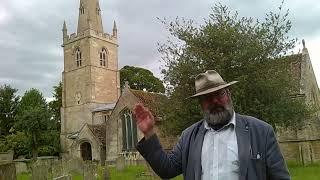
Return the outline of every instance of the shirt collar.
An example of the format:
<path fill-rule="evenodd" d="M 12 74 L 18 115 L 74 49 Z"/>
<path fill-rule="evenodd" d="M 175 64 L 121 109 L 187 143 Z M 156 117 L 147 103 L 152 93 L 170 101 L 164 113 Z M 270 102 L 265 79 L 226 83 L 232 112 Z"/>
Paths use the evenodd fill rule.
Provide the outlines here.
<path fill-rule="evenodd" d="M 223 128 L 228 126 L 232 124 L 234 128 L 235 127 L 236 127 L 235 113 L 233 110 L 233 114 L 231 119 L 228 124 L 227 123 L 224 127 L 223 125 Z M 204 120 L 204 125 L 205 129 L 210 130 L 212 129 L 208 124 L 206 120 Z"/>

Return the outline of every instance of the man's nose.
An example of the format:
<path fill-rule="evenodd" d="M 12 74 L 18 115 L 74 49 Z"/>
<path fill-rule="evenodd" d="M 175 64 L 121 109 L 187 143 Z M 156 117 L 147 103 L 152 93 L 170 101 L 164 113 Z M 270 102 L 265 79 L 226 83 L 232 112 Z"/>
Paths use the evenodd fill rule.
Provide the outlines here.
<path fill-rule="evenodd" d="M 218 98 L 216 97 L 211 97 L 211 102 L 215 104 L 219 102 Z"/>

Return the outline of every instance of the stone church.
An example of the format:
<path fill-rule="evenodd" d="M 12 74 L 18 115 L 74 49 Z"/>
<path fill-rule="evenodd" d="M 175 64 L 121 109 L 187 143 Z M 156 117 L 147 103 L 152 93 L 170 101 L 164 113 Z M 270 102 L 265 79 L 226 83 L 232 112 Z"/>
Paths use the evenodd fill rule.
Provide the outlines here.
<path fill-rule="evenodd" d="M 304 164 L 308 164 L 320 161 L 320 94 L 319 87 L 317 83 L 311 62 L 308 50 L 305 44 L 305 40 L 302 41 L 303 47 L 302 52 L 300 53 L 289 56 L 290 60 L 290 64 L 289 65 L 293 75 L 292 82 L 295 88 L 292 91 L 291 98 L 302 98 L 307 106 L 312 108 L 308 118 L 307 116 L 303 121 L 302 127 L 296 129 L 290 128 L 284 129 L 279 127 L 277 132 L 278 138 L 282 152 L 287 160 L 291 161 L 300 162 Z"/>
<path fill-rule="evenodd" d="M 75 158 L 98 161 L 102 163 L 106 161 L 114 161 L 117 157 L 122 156 L 132 160 L 143 159 L 135 152 L 134 145 L 138 139 L 142 137 L 136 126 L 131 113 L 132 106 L 138 102 L 142 102 L 151 108 L 156 109 L 154 106 L 158 100 L 159 94 L 145 92 L 130 89 L 127 85 L 122 91 L 122 96 L 120 93 L 120 83 L 118 63 L 118 43 L 116 22 L 113 25 L 113 30 L 111 34 L 104 32 L 101 15 L 99 0 L 80 0 L 77 33 L 68 34 L 66 22 L 63 25 L 63 42 L 62 46 L 64 51 L 64 70 L 62 74 L 62 82 L 63 86 L 61 116 L 61 130 L 60 137 L 62 149 L 62 157 L 66 159 Z M 175 141 L 167 137 L 164 142 L 171 141 L 170 148 Z"/>
<path fill-rule="evenodd" d="M 62 94 L 61 125 L 61 144 L 64 158 L 80 157 L 85 160 L 93 160 L 104 161 L 106 153 L 105 140 L 106 128 L 105 124 L 110 115 L 112 110 L 120 95 L 120 81 L 118 67 L 118 44 L 116 23 L 114 23 L 112 34 L 105 33 L 103 28 L 100 5 L 98 0 L 80 0 L 77 33 L 68 34 L 66 22 L 63 26 L 63 43 L 62 45 L 64 53 L 64 70 L 62 74 L 63 90 Z"/>
<path fill-rule="evenodd" d="M 160 94 L 131 89 L 127 84 L 121 91 L 118 63 L 118 37 L 116 24 L 114 21 L 112 33 L 106 33 L 103 29 L 99 0 L 80 0 L 77 33 L 68 34 L 66 22 L 63 26 L 64 69 L 62 75 L 63 86 L 61 116 L 61 132 L 60 136 L 62 149 L 62 157 L 66 159 L 75 158 L 98 161 L 102 163 L 115 161 L 118 157 L 122 156 L 127 160 L 143 160 L 134 147 L 136 143 L 143 135 L 138 131 L 134 120 L 131 111 L 135 103 L 144 103 L 156 116 L 156 130 L 164 149 L 171 149 L 174 145 L 178 138 L 162 133 L 158 126 L 161 122 L 161 116 L 157 107 L 162 98 L 167 98 Z M 296 98 L 304 98 L 307 105 L 315 105 L 317 109 L 310 118 L 305 121 L 305 126 L 299 130 L 282 130 L 278 132 L 278 137 L 282 151 L 287 160 L 306 162 L 320 161 L 320 97 L 319 90 L 312 67 L 308 51 L 303 42 L 303 49 L 301 53 L 292 56 L 291 68 L 294 73 L 293 82 L 297 87 L 291 97 Z"/>

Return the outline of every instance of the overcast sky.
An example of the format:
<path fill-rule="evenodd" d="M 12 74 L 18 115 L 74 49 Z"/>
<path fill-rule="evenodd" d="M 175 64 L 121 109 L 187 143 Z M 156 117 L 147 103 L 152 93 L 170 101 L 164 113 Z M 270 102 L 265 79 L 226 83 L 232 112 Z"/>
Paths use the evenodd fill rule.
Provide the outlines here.
<path fill-rule="evenodd" d="M 48 98 L 52 96 L 52 87 L 60 81 L 63 68 L 63 51 L 61 47 L 62 37 L 62 23 L 66 20 L 69 34 L 76 31 L 78 15 L 79 0 L 0 0 L 0 85 L 9 84 L 15 88 L 19 89 L 19 94 L 23 94 L 26 89 L 37 88 Z M 281 0 L 224 0 L 220 1 L 202 0 L 99 0 L 102 11 L 104 30 L 111 33 L 113 19 L 117 22 L 119 37 L 119 60 L 120 68 L 124 65 L 131 65 L 143 67 L 152 71 L 156 76 L 160 77 L 160 55 L 157 51 L 157 42 L 164 42 L 168 34 L 164 27 L 157 19 L 165 17 L 173 20 L 176 16 L 191 18 L 201 24 L 204 18 L 207 18 L 215 2 L 220 2 L 227 5 L 233 10 L 238 11 L 241 16 L 249 16 L 261 18 L 268 12 L 275 9 L 281 4 Z M 293 24 L 290 36 L 300 40 L 305 39 L 315 73 L 319 83 L 320 77 L 320 50 L 318 46 L 320 42 L 320 3 L 316 0 L 287 0 L 284 7 L 290 9 L 290 18 Z M 299 43 L 296 51 L 303 46 Z"/>

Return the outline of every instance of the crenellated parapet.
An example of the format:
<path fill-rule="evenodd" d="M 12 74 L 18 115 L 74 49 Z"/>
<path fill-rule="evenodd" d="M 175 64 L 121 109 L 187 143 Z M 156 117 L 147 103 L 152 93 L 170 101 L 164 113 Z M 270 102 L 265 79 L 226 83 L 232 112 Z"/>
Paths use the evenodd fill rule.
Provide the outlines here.
<path fill-rule="evenodd" d="M 79 40 L 85 38 L 91 37 L 103 40 L 114 44 L 118 44 L 118 41 L 117 36 L 112 35 L 108 33 L 103 33 L 93 30 L 88 30 L 84 32 L 79 34 L 73 33 L 69 35 L 65 35 L 63 45 L 65 45 Z"/>

